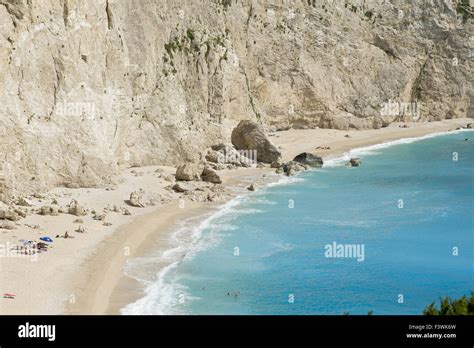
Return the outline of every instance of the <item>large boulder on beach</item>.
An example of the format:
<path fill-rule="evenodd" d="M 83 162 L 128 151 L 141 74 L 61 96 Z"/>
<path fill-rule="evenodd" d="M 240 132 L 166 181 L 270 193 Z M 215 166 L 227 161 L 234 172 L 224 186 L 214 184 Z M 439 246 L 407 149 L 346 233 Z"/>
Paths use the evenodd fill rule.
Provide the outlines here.
<path fill-rule="evenodd" d="M 83 206 L 79 205 L 77 201 L 73 199 L 69 205 L 68 209 L 68 213 L 72 215 L 79 216 L 84 216 L 87 214 L 87 210 Z"/>
<path fill-rule="evenodd" d="M 203 171 L 201 177 L 201 178 L 204 182 L 208 182 L 216 184 L 218 184 L 222 183 L 222 181 L 218 174 L 212 169 L 206 167 Z"/>
<path fill-rule="evenodd" d="M 237 150 L 257 150 L 257 158 L 259 162 L 270 163 L 276 161 L 281 157 L 281 153 L 277 149 L 268 139 L 261 125 L 249 120 L 241 120 L 232 132 L 231 139 L 232 143 Z"/>
<path fill-rule="evenodd" d="M 135 191 L 130 194 L 130 195 L 128 203 L 132 206 L 135 207 L 145 207 L 145 205 L 142 201 L 142 199 L 141 194 L 137 191 Z"/>
<path fill-rule="evenodd" d="M 474 128 L 474 124 L 472 123 L 468 123 L 466 126 L 467 129 L 471 129 Z"/>
<path fill-rule="evenodd" d="M 293 161 L 300 163 L 304 165 L 308 165 L 312 167 L 322 167 L 323 165 L 323 159 L 320 157 L 310 153 L 304 152 L 294 157 Z"/>
<path fill-rule="evenodd" d="M 217 164 L 224 164 L 225 162 L 225 156 L 220 152 L 212 149 L 210 150 L 209 150 L 205 157 L 205 159 L 209 162 Z"/>
<path fill-rule="evenodd" d="M 20 219 L 20 216 L 13 211 L 9 209 L 0 209 L 0 219 L 14 221 L 16 221 Z"/>
<path fill-rule="evenodd" d="M 175 177 L 176 177 L 176 180 L 189 181 L 200 181 L 201 179 L 201 175 L 203 171 L 204 167 L 202 164 L 194 163 L 187 163 L 180 165 L 177 169 Z"/>

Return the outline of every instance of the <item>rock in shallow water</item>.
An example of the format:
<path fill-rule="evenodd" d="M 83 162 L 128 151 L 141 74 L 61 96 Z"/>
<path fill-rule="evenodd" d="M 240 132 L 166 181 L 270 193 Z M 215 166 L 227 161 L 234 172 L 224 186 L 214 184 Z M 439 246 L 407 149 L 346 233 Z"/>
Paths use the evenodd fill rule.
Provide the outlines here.
<path fill-rule="evenodd" d="M 247 186 L 247 190 L 252 191 L 256 191 L 257 186 L 255 185 L 257 184 L 251 184 L 248 188 Z"/>
<path fill-rule="evenodd" d="M 357 167 L 361 165 L 362 163 L 361 159 L 359 158 L 351 158 L 347 164 L 347 166 L 352 167 Z"/>
<path fill-rule="evenodd" d="M 298 162 L 292 161 L 288 161 L 290 162 L 285 163 L 279 167 L 276 171 L 277 174 L 284 174 L 288 176 L 292 176 L 301 171 L 304 171 L 311 168 L 311 166 L 307 164 L 303 164 Z"/>

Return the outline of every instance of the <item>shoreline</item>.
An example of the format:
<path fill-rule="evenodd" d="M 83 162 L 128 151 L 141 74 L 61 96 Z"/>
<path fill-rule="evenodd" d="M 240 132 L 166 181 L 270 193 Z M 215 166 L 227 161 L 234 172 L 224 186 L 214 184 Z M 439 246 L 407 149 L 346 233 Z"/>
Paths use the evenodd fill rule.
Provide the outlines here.
<path fill-rule="evenodd" d="M 258 182 L 269 181 L 261 175 L 272 173 L 275 169 L 265 168 L 240 168 L 234 170 L 220 173 L 224 185 L 231 187 L 236 191 L 224 202 L 216 203 L 186 202 L 187 208 L 179 208 L 178 203 L 174 202 L 153 211 L 124 226 L 114 235 L 117 239 L 112 248 L 107 245 L 107 241 L 103 241 L 102 249 L 85 263 L 84 271 L 80 273 L 75 288 L 79 289 L 78 297 L 82 299 L 66 306 L 65 314 L 120 314 L 120 310 L 128 304 L 141 298 L 144 294 L 145 287 L 137 280 L 125 274 L 125 269 L 128 260 L 146 256 L 153 252 L 168 252 L 178 246 L 171 240 L 181 223 L 193 218 L 199 223 L 219 212 L 226 204 L 248 192 L 246 188 L 250 182 Z M 104 269 L 96 274 L 92 271 L 105 262 L 110 256 L 114 257 L 114 264 L 105 271 L 107 278 L 104 277 Z M 127 233 L 141 229 L 140 238 L 133 243 L 128 243 Z M 162 263 L 156 274 L 177 260 L 167 260 L 163 258 Z M 124 247 L 130 247 L 130 255 L 124 257 L 122 251 Z M 102 296 L 89 289 L 100 289 Z M 88 288 L 79 288 L 78 284 L 88 284 Z M 276 174 L 274 178 L 280 178 Z"/>
<path fill-rule="evenodd" d="M 345 152 L 349 152 L 381 145 L 388 144 L 385 147 L 396 145 L 399 140 L 402 144 L 404 139 L 408 139 L 414 141 L 420 140 L 431 137 L 444 135 L 458 131 L 450 129 L 450 126 L 446 125 L 443 129 L 433 132 L 429 131 L 427 134 L 427 129 L 423 128 L 416 128 L 409 132 L 409 137 L 398 137 L 395 133 L 393 138 L 384 137 L 384 142 L 378 142 L 379 138 L 376 137 L 360 143 L 361 146 L 338 149 L 340 151 L 328 151 L 323 158 L 325 162 L 340 158 Z M 142 298 L 145 294 L 145 289 L 143 284 L 136 280 L 123 274 L 121 280 L 117 282 L 117 286 L 112 293 L 111 296 L 116 299 L 120 298 L 122 301 L 115 301 L 114 306 L 108 308 L 106 312 L 108 314 L 121 314 L 120 310 L 126 306 Z M 282 156 L 285 161 L 293 158 L 295 156 L 286 157 Z M 129 290 L 132 289 L 132 292 L 124 296 L 125 291 Z M 301 133 L 302 130 L 291 130 L 297 133 Z M 234 179 L 233 185 L 240 181 Z M 146 252 L 139 255 L 142 256 L 146 255 Z M 273 142 L 277 145 L 281 145 L 277 142 Z M 232 197 L 229 201 L 236 198 L 237 197 Z M 280 180 L 277 180 L 272 183 L 278 182 Z M 231 180 L 234 176 L 230 176 Z M 217 211 L 222 207 L 218 207 Z M 312 130 L 305 130 L 311 132 Z M 341 132 L 345 131 L 337 131 Z"/>
<path fill-rule="evenodd" d="M 99 245 L 95 254 L 84 263 L 85 272 L 81 272 L 76 279 L 76 284 L 72 287 L 76 287 L 78 300 L 74 303 L 66 306 L 65 314 L 98 314 L 102 313 L 113 314 L 118 314 L 118 311 L 110 310 L 117 301 L 113 295 L 115 289 L 119 287 L 119 282 L 130 280 L 131 284 L 136 282 L 124 274 L 124 267 L 128 259 L 149 253 L 153 245 L 160 244 L 164 249 L 173 247 L 167 240 L 165 233 L 154 233 L 161 229 L 165 231 L 167 227 L 176 225 L 179 219 L 184 216 L 188 218 L 199 216 L 207 211 L 208 207 L 203 207 L 198 203 L 192 204 L 184 214 L 176 203 L 171 203 L 136 219 L 115 232 L 113 241 L 105 240 Z M 130 234 L 131 230 L 141 230 L 146 232 Z M 80 284 L 87 284 L 88 288 L 80 287 Z M 106 269 L 102 267 L 107 258 Z"/>
<path fill-rule="evenodd" d="M 41 262 L 50 264 L 52 275 L 36 274 L 41 265 L 29 265 L 18 260 L 0 260 L 8 271 L 2 275 L 6 280 L 17 279 L 15 274 L 22 274 L 17 284 L 18 290 L 12 289 L 25 297 L 25 302 L 20 303 L 0 301 L 0 314 L 120 314 L 120 309 L 142 297 L 144 293 L 144 285 L 124 274 L 124 270 L 127 260 L 148 255 L 152 251 L 166 251 L 174 246 L 170 239 L 179 223 L 186 219 L 193 218 L 200 219 L 207 214 L 214 214 L 225 204 L 240 194 L 247 193 L 246 187 L 251 183 L 267 184 L 282 176 L 262 174 L 274 173 L 275 169 L 266 167 L 261 169 L 247 168 L 219 171 L 223 184 L 231 193 L 227 201 L 216 203 L 203 203 L 186 201 L 186 209 L 178 208 L 178 198 L 156 207 L 138 208 L 133 211 L 132 219 L 123 217 L 113 217 L 114 227 L 102 235 L 77 236 L 76 241 L 79 245 L 71 246 L 69 242 L 57 241 L 58 256 L 45 255 Z M 452 131 L 473 121 L 470 119 L 455 119 L 426 123 L 411 123 L 408 128 L 398 128 L 399 124 L 392 124 L 387 128 L 366 130 L 348 130 L 316 129 L 292 130 L 273 133 L 269 138 L 279 149 L 285 162 L 302 152 L 313 152 L 323 157 L 324 161 L 331 160 L 351 150 L 408 138 L 417 138 L 431 134 Z M 152 175 L 143 168 L 130 168 L 144 171 L 143 177 L 126 179 L 133 182 L 113 193 L 123 201 L 123 192 L 129 193 L 131 188 L 142 187 L 145 180 L 151 188 L 156 182 Z M 37 286 L 38 294 L 45 290 L 50 296 L 47 304 L 40 304 L 35 296 L 29 297 L 27 289 Z M 49 219 L 43 218 L 44 223 L 52 230 L 55 225 Z M 164 259 L 157 272 L 168 264 Z M 97 196 L 106 191 L 97 188 Z M 326 150 L 316 149 L 317 146 L 331 148 Z M 166 168 L 167 173 L 172 173 L 174 168 Z M 72 216 L 67 223 L 72 227 Z M 8 288 L 1 288 L 2 292 L 7 292 Z M 79 192 L 88 192 L 93 190 L 79 190 Z M 99 200 L 96 205 L 100 203 L 104 206 L 104 202 Z M 90 229 L 94 228 L 90 221 Z"/>

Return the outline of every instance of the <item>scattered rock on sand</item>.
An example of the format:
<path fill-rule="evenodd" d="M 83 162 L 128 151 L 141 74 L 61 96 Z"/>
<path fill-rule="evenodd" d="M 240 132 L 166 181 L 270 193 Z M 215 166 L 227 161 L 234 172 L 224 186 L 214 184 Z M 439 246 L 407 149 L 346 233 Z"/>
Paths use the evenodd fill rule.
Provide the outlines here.
<path fill-rule="evenodd" d="M 208 164 L 211 168 L 215 170 L 219 170 L 230 169 L 227 165 L 220 163 L 216 163 L 208 162 Z"/>
<path fill-rule="evenodd" d="M 39 225 L 25 224 L 23 225 L 26 226 L 32 229 L 39 229 L 40 227 Z"/>
<path fill-rule="evenodd" d="M 146 204 L 142 203 L 142 199 L 141 194 L 137 191 L 135 191 L 131 193 L 130 196 L 128 203 L 132 206 L 137 207 L 145 207 L 145 205 Z"/>
<path fill-rule="evenodd" d="M 75 230 L 75 232 L 82 233 L 86 233 L 86 230 L 82 225 L 78 227 L 79 228 Z"/>
<path fill-rule="evenodd" d="M 304 165 L 308 165 L 312 167 L 322 167 L 323 165 L 323 159 L 320 157 L 310 153 L 304 152 L 294 157 L 293 161 L 300 163 Z"/>
<path fill-rule="evenodd" d="M 52 205 L 45 205 L 40 208 L 40 214 L 42 215 L 46 215 L 55 216 L 59 215 L 59 210 L 58 206 Z"/>
<path fill-rule="evenodd" d="M 236 149 L 241 150 L 256 150 L 258 161 L 266 163 L 271 163 L 277 160 L 281 157 L 281 153 L 277 149 L 268 139 L 261 125 L 249 120 L 241 120 L 232 132 L 231 140 Z"/>
<path fill-rule="evenodd" d="M 255 186 L 257 185 L 252 183 L 248 188 L 247 186 L 247 190 L 251 191 L 255 191 L 257 186 Z"/>
<path fill-rule="evenodd" d="M 3 229 L 12 230 L 17 228 L 15 224 L 13 222 L 9 221 L 0 221 L 0 229 Z"/>
<path fill-rule="evenodd" d="M 29 202 L 23 197 L 19 197 L 17 201 L 14 203 L 19 206 L 30 207 L 32 206 L 30 202 Z"/>
<path fill-rule="evenodd" d="M 204 166 L 203 164 L 193 163 L 187 163 L 180 165 L 177 169 L 175 177 L 176 177 L 176 180 L 189 181 L 200 181 L 202 172 L 203 172 Z"/>
<path fill-rule="evenodd" d="M 14 211 L 7 209 L 0 209 L 0 219 L 8 220 L 12 221 L 16 221 L 20 219 L 20 218 Z"/>
<path fill-rule="evenodd" d="M 94 220 L 103 221 L 105 220 L 106 216 L 106 214 L 98 214 L 97 216 L 97 214 L 93 216 Z"/>
<path fill-rule="evenodd" d="M 220 152 L 212 149 L 210 150 L 209 150 L 205 157 L 205 159 L 209 162 L 215 163 L 218 164 L 224 164 L 225 162 L 225 156 Z"/>
<path fill-rule="evenodd" d="M 183 194 L 190 200 L 196 202 L 204 202 L 208 200 L 208 192 L 201 190 L 197 190 L 193 191 L 188 191 Z"/>
<path fill-rule="evenodd" d="M 65 186 L 67 188 L 72 189 L 76 189 L 80 187 L 78 183 L 72 182 L 68 182 L 70 183 L 66 183 Z"/>
<path fill-rule="evenodd" d="M 360 166 L 362 162 L 360 158 L 351 158 L 347 164 L 347 166 L 352 167 L 356 167 Z"/>
<path fill-rule="evenodd" d="M 280 158 L 279 160 L 273 161 L 271 164 L 271 168 L 278 168 L 282 166 L 283 164 L 283 162 Z"/>
<path fill-rule="evenodd" d="M 201 178 L 204 182 L 208 182 L 216 184 L 218 184 L 222 183 L 222 181 L 218 174 L 212 169 L 206 167 L 203 171 L 201 177 Z"/>
<path fill-rule="evenodd" d="M 195 185 L 192 183 L 181 182 L 177 182 L 172 188 L 175 192 L 184 193 L 184 192 L 193 191 L 196 189 L 196 185 Z"/>
<path fill-rule="evenodd" d="M 213 185 L 210 189 L 210 191 L 215 192 L 223 192 L 225 191 L 225 187 L 222 185 Z"/>
<path fill-rule="evenodd" d="M 81 219 L 76 219 L 72 222 L 75 223 L 83 223 L 85 222 Z"/>
<path fill-rule="evenodd" d="M 27 211 L 28 210 L 19 208 L 15 208 L 12 210 L 22 218 L 26 218 L 27 216 Z"/>
<path fill-rule="evenodd" d="M 469 123 L 466 125 L 466 129 L 470 129 L 474 128 L 474 124 L 473 123 Z"/>
<path fill-rule="evenodd" d="M 124 208 L 123 211 L 123 215 L 131 215 L 131 213 L 128 209 Z"/>
<path fill-rule="evenodd" d="M 214 193 L 213 194 L 212 192 L 208 194 L 207 199 L 210 202 L 222 202 L 226 200 L 227 198 L 227 196 L 223 194 L 218 192 Z"/>
<path fill-rule="evenodd" d="M 174 182 L 176 178 L 174 177 L 176 176 L 171 174 L 166 176 L 165 175 L 164 180 L 170 182 Z"/>
<path fill-rule="evenodd" d="M 68 212 L 69 214 L 77 216 L 85 216 L 87 213 L 87 211 L 83 206 L 79 205 L 77 201 L 73 199 L 69 205 Z"/>
<path fill-rule="evenodd" d="M 343 137 L 348 138 L 352 137 L 348 134 L 347 134 Z"/>

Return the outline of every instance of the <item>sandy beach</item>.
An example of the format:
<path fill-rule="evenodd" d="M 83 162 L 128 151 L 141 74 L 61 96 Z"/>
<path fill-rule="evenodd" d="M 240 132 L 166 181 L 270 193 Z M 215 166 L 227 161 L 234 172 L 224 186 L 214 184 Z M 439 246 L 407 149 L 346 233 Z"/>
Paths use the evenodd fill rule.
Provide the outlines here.
<path fill-rule="evenodd" d="M 58 188 L 30 200 L 32 207 L 40 207 L 54 199 L 63 207 L 74 198 L 89 209 L 104 213 L 104 219 L 94 219 L 91 213 L 81 217 L 68 214 L 53 216 L 33 214 L 17 222 L 14 230 L 0 229 L 0 239 L 6 250 L 20 240 L 31 240 L 50 235 L 54 240 L 49 251 L 35 256 L 15 255 L 0 258 L 0 293 L 15 294 L 14 299 L 0 298 L 0 314 L 118 314 L 121 307 L 142 296 L 141 284 L 124 275 L 123 270 L 128 260 L 145 255 L 151 250 L 166 250 L 173 246 L 170 236 L 178 223 L 190 218 L 196 218 L 216 211 L 223 202 L 211 202 L 207 203 L 184 201 L 167 188 L 170 184 L 165 177 L 174 174 L 176 169 L 171 167 L 152 166 L 126 169 L 119 185 L 105 189 L 78 189 Z M 408 128 L 401 128 L 397 122 L 385 128 L 374 130 L 352 130 L 310 129 L 282 131 L 269 134 L 269 139 L 280 149 L 284 161 L 288 161 L 301 152 L 312 152 L 326 159 L 337 156 L 351 149 L 403 138 L 417 137 L 433 133 L 450 131 L 470 123 L 471 119 L 456 119 L 427 123 L 407 123 Z M 228 199 L 244 193 L 250 182 L 260 186 L 279 178 L 269 166 L 262 168 L 243 168 L 219 171 Z M 131 192 L 140 189 L 147 193 L 151 204 L 143 208 L 128 206 L 126 202 Z M 56 235 L 63 235 L 66 231 L 75 238 L 55 238 Z M 85 229 L 86 233 L 73 232 L 80 226 Z M 123 209 L 128 209 L 131 215 L 123 215 Z M 78 218 L 84 221 L 78 223 Z"/>

